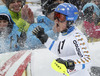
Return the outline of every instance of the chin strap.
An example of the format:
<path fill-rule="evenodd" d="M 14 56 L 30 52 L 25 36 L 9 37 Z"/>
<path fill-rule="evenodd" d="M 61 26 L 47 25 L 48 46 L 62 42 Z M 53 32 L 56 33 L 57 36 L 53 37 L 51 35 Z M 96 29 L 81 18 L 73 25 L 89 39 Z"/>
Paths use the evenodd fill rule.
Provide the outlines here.
<path fill-rule="evenodd" d="M 73 21 L 67 21 L 67 26 L 66 24 L 67 28 L 68 28 L 72 27 L 70 26 L 75 22 Z"/>
<path fill-rule="evenodd" d="M 71 26 L 74 22 L 75 21 L 67 21 L 67 25 L 66 23 L 67 28 L 64 30 L 60 32 L 62 33 L 67 32 L 67 31 Z"/>

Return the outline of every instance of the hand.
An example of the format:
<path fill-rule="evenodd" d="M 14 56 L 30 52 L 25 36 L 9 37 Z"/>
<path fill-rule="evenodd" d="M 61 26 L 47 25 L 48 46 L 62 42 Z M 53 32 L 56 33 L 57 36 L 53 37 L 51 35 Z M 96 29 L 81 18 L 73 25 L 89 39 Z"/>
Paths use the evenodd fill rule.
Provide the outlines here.
<path fill-rule="evenodd" d="M 42 28 L 39 26 L 37 26 L 32 32 L 38 39 L 39 37 L 39 39 L 42 43 L 43 44 L 47 41 L 48 37 L 48 35 L 46 33 L 45 35 L 44 28 Z"/>
<path fill-rule="evenodd" d="M 67 69 L 74 70 L 75 66 L 74 61 L 72 60 L 67 60 L 67 61 L 60 58 L 56 59 L 56 61 L 65 65 Z"/>
<path fill-rule="evenodd" d="M 29 23 L 31 24 L 34 23 L 34 16 L 32 11 L 29 7 L 28 9 L 28 5 L 26 5 L 22 8 L 21 12 L 21 16 L 22 18 L 23 19 Z"/>
<path fill-rule="evenodd" d="M 28 10 L 27 12 L 28 6 L 29 5 L 26 5 L 22 8 L 21 13 L 21 18 L 25 20 L 27 20 L 28 17 L 27 16 Z"/>
<path fill-rule="evenodd" d="M 35 36 L 36 34 L 37 39 L 38 38 L 43 34 L 44 34 L 44 28 L 42 28 L 39 26 L 37 26 L 32 32 Z"/>
<path fill-rule="evenodd" d="M 69 75 L 67 71 L 67 69 L 65 65 L 58 62 L 54 59 L 51 64 L 51 66 L 54 70 L 58 72 L 66 75 L 66 76 L 70 76 Z"/>

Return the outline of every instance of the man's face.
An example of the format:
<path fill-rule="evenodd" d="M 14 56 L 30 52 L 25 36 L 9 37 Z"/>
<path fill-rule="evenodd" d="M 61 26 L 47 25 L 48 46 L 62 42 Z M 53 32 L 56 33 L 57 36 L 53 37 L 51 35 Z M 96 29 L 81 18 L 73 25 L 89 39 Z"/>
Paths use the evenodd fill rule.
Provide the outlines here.
<path fill-rule="evenodd" d="M 17 13 L 21 10 L 22 2 L 17 0 L 14 0 L 14 1 L 10 3 L 9 8 L 10 10 Z"/>
<path fill-rule="evenodd" d="M 67 26 L 66 16 L 62 14 L 55 12 L 54 15 L 55 24 L 54 27 L 55 27 L 57 32 L 61 32 L 67 29 L 66 24 Z"/>
<path fill-rule="evenodd" d="M 6 20 L 0 20 L 0 31 L 5 31 L 5 27 L 6 29 L 8 25 L 8 21 Z"/>
<path fill-rule="evenodd" d="M 67 21 L 61 22 L 60 21 L 56 19 L 55 22 L 55 23 L 54 27 L 55 25 L 58 31 L 56 32 L 61 32 L 67 29 L 66 25 L 67 23 Z"/>

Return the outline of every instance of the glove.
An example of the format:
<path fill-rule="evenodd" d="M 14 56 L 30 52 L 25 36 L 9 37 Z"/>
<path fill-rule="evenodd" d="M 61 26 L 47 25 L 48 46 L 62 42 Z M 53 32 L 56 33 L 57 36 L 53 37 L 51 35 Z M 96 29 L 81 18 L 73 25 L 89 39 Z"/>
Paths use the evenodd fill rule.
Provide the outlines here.
<path fill-rule="evenodd" d="M 60 58 L 56 59 L 56 61 L 65 65 L 67 69 L 74 70 L 75 66 L 74 61 L 72 60 L 67 60 L 67 61 Z"/>
<path fill-rule="evenodd" d="M 45 35 L 44 28 L 42 28 L 39 26 L 37 26 L 32 32 L 42 43 L 43 44 L 47 41 L 48 37 L 48 35 L 46 33 Z"/>

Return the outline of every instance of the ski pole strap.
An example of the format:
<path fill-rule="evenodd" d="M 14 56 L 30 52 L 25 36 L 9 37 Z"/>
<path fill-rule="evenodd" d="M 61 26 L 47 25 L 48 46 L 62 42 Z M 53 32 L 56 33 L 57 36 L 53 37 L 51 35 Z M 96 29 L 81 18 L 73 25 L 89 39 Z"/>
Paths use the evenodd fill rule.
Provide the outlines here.
<path fill-rule="evenodd" d="M 59 63 L 54 59 L 52 63 L 51 62 L 51 67 L 56 71 L 60 73 L 62 73 L 66 75 L 67 76 L 69 76 L 69 74 L 68 74 L 66 66 L 63 64 Z"/>

